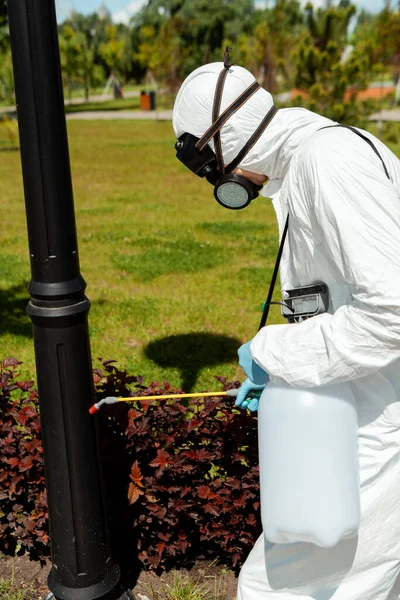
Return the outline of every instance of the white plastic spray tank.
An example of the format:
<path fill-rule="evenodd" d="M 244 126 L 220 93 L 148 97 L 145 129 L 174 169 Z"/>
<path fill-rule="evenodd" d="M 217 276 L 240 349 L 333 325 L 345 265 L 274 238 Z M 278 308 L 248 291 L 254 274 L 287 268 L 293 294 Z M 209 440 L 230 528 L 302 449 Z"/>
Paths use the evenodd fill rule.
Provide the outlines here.
<path fill-rule="evenodd" d="M 268 541 L 275 543 L 309 542 L 325 548 L 333 547 L 343 538 L 356 535 L 360 521 L 360 502 L 358 456 L 358 423 L 354 397 L 349 382 L 308 389 L 293 388 L 280 379 L 268 383 L 260 399 L 258 414 L 259 457 L 261 500 L 261 516 L 264 534 Z"/>

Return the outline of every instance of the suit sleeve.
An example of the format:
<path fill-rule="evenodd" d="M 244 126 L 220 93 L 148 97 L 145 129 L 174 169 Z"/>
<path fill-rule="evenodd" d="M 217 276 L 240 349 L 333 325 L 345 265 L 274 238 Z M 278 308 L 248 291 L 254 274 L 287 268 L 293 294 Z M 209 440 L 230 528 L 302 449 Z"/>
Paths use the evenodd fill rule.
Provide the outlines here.
<path fill-rule="evenodd" d="M 329 261 L 341 272 L 350 292 L 351 302 L 340 307 L 332 314 L 326 313 L 296 324 L 266 326 L 252 339 L 251 350 L 254 360 L 274 378 L 279 378 L 296 387 L 310 387 L 352 380 L 375 373 L 400 357 L 400 193 L 385 175 L 381 162 L 369 148 L 360 150 L 360 144 L 366 143 L 358 139 L 353 142 L 346 132 L 347 146 L 333 144 L 328 150 L 316 143 L 310 147 L 299 164 L 298 179 L 303 187 L 304 201 L 313 213 L 314 233 L 323 244 Z"/>

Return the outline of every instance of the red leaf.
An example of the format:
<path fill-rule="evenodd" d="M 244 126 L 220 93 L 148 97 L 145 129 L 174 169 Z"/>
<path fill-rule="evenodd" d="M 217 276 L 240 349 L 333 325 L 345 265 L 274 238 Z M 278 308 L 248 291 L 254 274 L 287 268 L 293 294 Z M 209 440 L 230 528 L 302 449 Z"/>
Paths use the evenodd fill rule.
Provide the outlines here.
<path fill-rule="evenodd" d="M 211 489 L 207 486 L 199 486 L 197 489 L 199 497 L 202 499 L 206 499 L 209 497 Z"/>
<path fill-rule="evenodd" d="M 208 503 L 204 505 L 204 511 L 215 516 L 219 516 L 219 511 L 212 505 Z"/>
<path fill-rule="evenodd" d="M 32 457 L 28 455 L 21 460 L 20 465 L 20 471 L 23 472 L 28 470 L 33 466 L 33 462 Z"/>
<path fill-rule="evenodd" d="M 22 476 L 18 476 L 12 479 L 9 490 L 9 495 L 11 496 L 17 493 L 16 490 L 17 486 L 22 479 L 23 479 Z"/>
<path fill-rule="evenodd" d="M 138 486 L 143 487 L 142 479 L 143 479 L 138 463 L 137 459 L 133 465 L 131 469 L 130 478 L 133 482 L 135 484 Z"/>
<path fill-rule="evenodd" d="M 246 505 L 246 498 L 245 494 L 242 494 L 240 497 L 234 500 L 233 505 L 236 508 L 244 508 Z"/>
<path fill-rule="evenodd" d="M 194 419 L 190 419 L 186 424 L 186 428 L 188 433 L 189 433 L 194 430 L 197 429 L 202 422 L 200 419 L 198 419 L 192 418 Z"/>
<path fill-rule="evenodd" d="M 94 369 L 93 370 L 93 379 L 94 383 L 99 383 L 101 380 L 103 376 L 103 374 L 101 370 L 96 368 Z"/>
<path fill-rule="evenodd" d="M 257 521 L 254 514 L 250 513 L 247 518 L 246 521 L 249 525 L 254 526 L 258 525 L 257 524 Z"/>
<path fill-rule="evenodd" d="M 15 457 L 10 457 L 12 458 L 7 458 L 3 459 L 3 463 L 4 462 L 8 464 L 12 467 L 16 467 L 19 463 L 19 460 Z"/>
<path fill-rule="evenodd" d="M 6 357 L 2 362 L 2 366 L 5 368 L 11 367 L 15 367 L 22 363 L 18 361 L 15 357 Z"/>
<path fill-rule="evenodd" d="M 235 567 L 237 563 L 238 563 L 241 558 L 240 554 L 239 553 L 235 553 L 232 557 L 232 563 L 234 567 Z"/>
<path fill-rule="evenodd" d="M 238 479 L 230 478 L 226 480 L 225 484 L 233 489 L 240 489 L 240 482 Z"/>
<path fill-rule="evenodd" d="M 193 465 L 183 465 L 181 469 L 183 472 L 188 473 L 192 472 L 195 468 Z"/>
<path fill-rule="evenodd" d="M 165 442 L 166 446 L 169 446 L 173 444 L 176 436 L 177 435 L 176 432 L 170 435 L 167 435 L 165 438 Z"/>
<path fill-rule="evenodd" d="M 132 424 L 132 428 L 135 433 L 135 434 L 142 435 L 148 435 L 149 423 L 149 418 L 144 418 L 135 424 Z"/>
<path fill-rule="evenodd" d="M 183 455 L 191 459 L 196 459 L 196 451 L 192 450 L 187 450 L 182 453 Z"/>
<path fill-rule="evenodd" d="M 158 542 L 155 546 L 156 549 L 159 554 L 163 554 L 162 553 L 166 546 L 164 542 Z"/>
<path fill-rule="evenodd" d="M 150 466 L 155 467 L 165 468 L 170 461 L 170 455 L 164 450 L 158 450 L 157 453 L 157 457 L 150 463 L 149 464 Z"/>
<path fill-rule="evenodd" d="M 154 515 L 156 517 L 159 519 L 163 519 L 165 516 L 167 512 L 166 508 L 162 507 L 160 507 L 157 505 L 151 505 L 147 507 Z"/>
<path fill-rule="evenodd" d="M 159 556 L 158 555 L 156 556 L 149 556 L 148 559 L 149 562 L 152 567 L 157 568 L 161 560 Z"/>
<path fill-rule="evenodd" d="M 196 458 L 200 461 L 202 462 L 206 460 L 210 460 L 212 457 L 211 453 L 206 450 L 207 449 L 201 448 L 200 450 L 196 452 Z"/>
<path fill-rule="evenodd" d="M 25 426 L 29 418 L 36 417 L 37 413 L 34 407 L 30 406 L 24 406 L 19 412 L 19 414 L 17 411 L 13 411 L 13 416 L 15 416 L 16 420 L 23 426 Z"/>
<path fill-rule="evenodd" d="M 168 504 L 168 508 L 172 508 L 175 510 L 180 511 L 184 511 L 191 507 L 192 505 L 193 504 L 184 501 L 180 498 L 176 498 L 178 499 L 169 500 Z"/>
<path fill-rule="evenodd" d="M 186 552 L 186 550 L 190 545 L 191 544 L 187 541 L 180 540 L 176 542 L 176 545 L 178 548 L 182 553 Z"/>
<path fill-rule="evenodd" d="M 30 532 L 33 532 L 36 526 L 35 520 L 28 518 L 27 518 L 24 523 L 25 528 Z"/>
<path fill-rule="evenodd" d="M 128 412 L 128 418 L 132 420 L 134 420 L 138 418 L 143 416 L 142 412 L 135 409 L 130 409 Z"/>
<path fill-rule="evenodd" d="M 139 496 L 143 494 L 143 491 L 138 488 L 134 483 L 130 483 L 129 486 L 128 491 L 128 495 L 129 503 L 132 504 L 136 502 L 138 500 Z"/>
<path fill-rule="evenodd" d="M 18 388 L 19 388 L 24 391 L 28 391 L 29 389 L 33 387 L 33 381 L 30 381 L 26 380 L 28 381 L 18 382 L 17 383 Z"/>

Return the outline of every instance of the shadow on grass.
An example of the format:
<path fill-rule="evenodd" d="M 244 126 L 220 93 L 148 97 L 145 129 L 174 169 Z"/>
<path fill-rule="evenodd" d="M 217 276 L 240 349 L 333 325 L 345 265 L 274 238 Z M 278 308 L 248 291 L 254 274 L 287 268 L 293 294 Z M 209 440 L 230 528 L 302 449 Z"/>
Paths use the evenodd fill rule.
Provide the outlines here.
<path fill-rule="evenodd" d="M 190 392 L 196 382 L 198 374 L 202 368 L 215 366 L 237 360 L 237 351 L 242 342 L 236 338 L 218 334 L 197 332 L 187 334 L 173 335 L 150 342 L 144 349 L 145 356 L 163 368 L 172 367 L 178 368 L 181 372 L 182 380 L 182 388 L 186 393 Z"/>
<path fill-rule="evenodd" d="M 28 303 L 29 297 L 27 290 L 28 282 L 0 290 L 0 332 L 5 333 L 32 338 L 32 327 L 30 319 L 26 312 L 26 308 Z"/>
<path fill-rule="evenodd" d="M 11 152 L 18 151 L 21 149 L 18 147 L 13 146 L 11 147 L 0 147 L 0 152 Z"/>

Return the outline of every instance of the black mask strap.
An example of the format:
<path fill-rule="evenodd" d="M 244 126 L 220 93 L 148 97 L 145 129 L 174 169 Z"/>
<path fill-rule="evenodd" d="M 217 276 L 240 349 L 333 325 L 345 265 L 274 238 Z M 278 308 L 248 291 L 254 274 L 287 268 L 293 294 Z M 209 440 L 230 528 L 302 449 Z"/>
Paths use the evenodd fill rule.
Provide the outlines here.
<path fill-rule="evenodd" d="M 278 108 L 274 105 L 273 105 L 245 145 L 231 163 L 228 164 L 225 169 L 225 172 L 230 173 L 242 160 L 259 139 L 278 111 Z"/>
<path fill-rule="evenodd" d="M 225 168 L 223 157 L 220 133 L 221 128 L 234 113 L 262 86 L 255 80 L 220 116 L 219 114 L 224 86 L 229 69 L 232 65 L 229 58 L 229 49 L 227 46 L 224 56 L 224 67 L 220 73 L 217 82 L 214 96 L 212 114 L 212 124 L 196 144 L 195 148 L 201 152 L 213 137 L 214 139 L 214 147 L 218 171 L 222 174 L 231 172 L 241 161 L 258 140 L 278 111 L 278 109 L 273 105 L 255 131 L 233 161 Z"/>
<path fill-rule="evenodd" d="M 214 125 L 217 122 L 220 110 L 223 90 L 226 78 L 229 71 L 229 67 L 227 68 L 225 67 L 221 72 L 218 79 L 215 91 L 213 104 L 212 115 L 212 121 Z M 220 134 L 220 130 L 217 130 L 214 136 L 214 143 L 215 153 L 217 161 L 217 167 L 220 173 L 224 173 L 225 171 Z"/>
<path fill-rule="evenodd" d="M 224 66 L 227 70 L 228 69 L 235 63 L 231 63 L 229 54 L 231 49 L 233 49 L 227 46 L 226 47 L 224 54 Z"/>
<path fill-rule="evenodd" d="M 225 110 L 203 135 L 196 144 L 196 148 L 201 151 L 222 127 L 227 121 L 249 98 L 261 87 L 257 81 L 254 81 L 229 107 Z M 229 69 L 224 69 L 222 73 L 227 73 Z"/>

